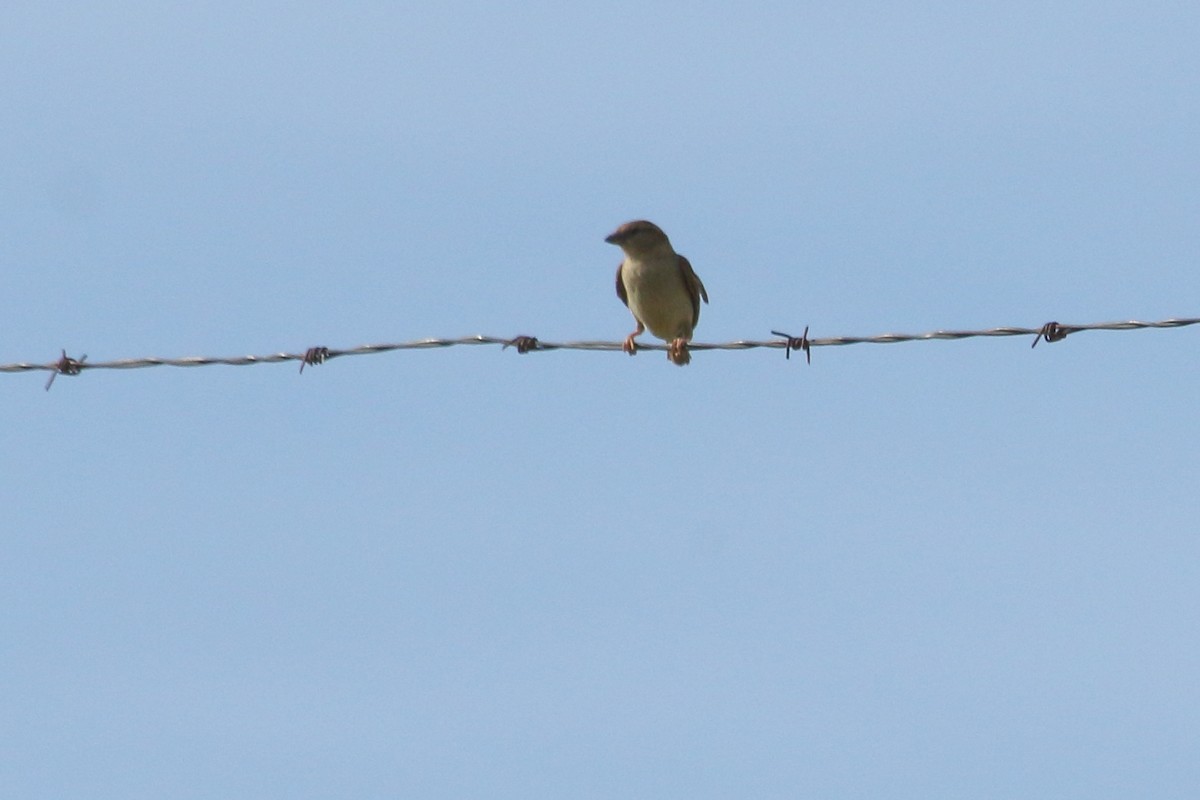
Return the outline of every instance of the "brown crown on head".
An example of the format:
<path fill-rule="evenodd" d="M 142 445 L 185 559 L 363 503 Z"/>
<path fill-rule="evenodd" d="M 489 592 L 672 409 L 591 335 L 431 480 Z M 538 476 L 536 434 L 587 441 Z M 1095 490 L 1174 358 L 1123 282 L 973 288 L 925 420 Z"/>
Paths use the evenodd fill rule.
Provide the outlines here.
<path fill-rule="evenodd" d="M 606 237 L 605 241 L 611 244 L 622 245 L 628 242 L 641 239 L 646 241 L 667 240 L 666 234 L 655 224 L 646 220 L 634 220 L 626 223 L 618 227 L 613 233 Z"/>

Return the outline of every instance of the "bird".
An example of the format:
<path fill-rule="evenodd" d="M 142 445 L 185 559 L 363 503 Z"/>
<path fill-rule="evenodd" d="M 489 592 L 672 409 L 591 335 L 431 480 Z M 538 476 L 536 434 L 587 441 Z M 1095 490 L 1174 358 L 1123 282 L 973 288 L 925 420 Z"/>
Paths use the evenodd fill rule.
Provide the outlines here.
<path fill-rule="evenodd" d="M 700 301 L 709 302 L 705 287 L 686 258 L 675 252 L 666 234 L 655 224 L 646 220 L 635 220 L 623 224 L 605 238 L 606 242 L 621 247 L 624 256 L 616 272 L 616 294 L 631 312 L 637 324 L 637 329 L 626 337 L 622 349 L 633 356 L 637 351 L 636 337 L 648 328 L 653 335 L 668 342 L 667 358 L 676 365 L 685 366 L 691 359 L 687 346 L 699 321 Z"/>

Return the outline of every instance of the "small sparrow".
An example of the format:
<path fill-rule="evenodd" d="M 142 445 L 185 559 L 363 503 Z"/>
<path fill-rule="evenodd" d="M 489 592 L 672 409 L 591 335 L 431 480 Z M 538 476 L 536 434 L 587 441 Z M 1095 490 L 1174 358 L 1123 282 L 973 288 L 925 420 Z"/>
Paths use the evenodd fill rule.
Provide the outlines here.
<path fill-rule="evenodd" d="M 701 299 L 709 303 L 705 287 L 685 257 L 676 253 L 665 233 L 653 223 L 643 220 L 626 222 L 604 240 L 608 243 L 618 245 L 625 255 L 616 273 L 616 293 L 632 312 L 638 328 L 625 339 L 623 350 L 634 356 L 637 350 L 636 337 L 648 328 L 653 335 L 669 343 L 667 354 L 670 361 L 682 367 L 691 361 L 687 346 L 699 319 Z"/>

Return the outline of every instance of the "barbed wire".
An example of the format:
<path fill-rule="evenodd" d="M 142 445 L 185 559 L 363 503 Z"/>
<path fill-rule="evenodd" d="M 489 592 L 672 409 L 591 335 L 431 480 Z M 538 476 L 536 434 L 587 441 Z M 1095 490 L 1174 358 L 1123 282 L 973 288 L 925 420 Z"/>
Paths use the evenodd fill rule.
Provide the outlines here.
<path fill-rule="evenodd" d="M 218 365 L 236 366 L 299 361 L 301 374 L 305 366 L 321 364 L 333 358 L 376 354 L 399 350 L 417 350 L 473 345 L 501 345 L 503 350 L 513 346 L 519 354 L 565 350 L 596 351 L 621 351 L 624 343 L 611 341 L 582 341 L 552 342 L 525 335 L 510 338 L 476 335 L 456 338 L 428 338 L 396 343 L 375 344 L 339 349 L 322 346 L 308 348 L 303 352 L 227 357 L 192 356 L 177 358 L 142 357 L 99 362 L 86 362 L 87 356 L 72 358 L 63 350 L 59 359 L 48 363 L 20 362 L 0 365 L 0 373 L 47 371 L 52 373 L 45 387 L 48 391 L 58 375 L 79 375 L 86 369 L 132 369 L 158 366 L 195 367 Z M 1154 328 L 1176 328 L 1200 324 L 1200 318 L 1172 318 L 1159 321 L 1132 320 L 1102 323 L 1072 324 L 1049 322 L 1037 328 L 1005 326 L 979 330 L 936 330 L 918 334 L 888 333 L 869 336 L 842 336 L 809 338 L 807 326 L 800 337 L 773 330 L 772 334 L 781 338 L 770 340 L 739 340 L 722 343 L 691 342 L 687 348 L 692 351 L 770 349 L 783 349 L 788 359 L 793 351 L 803 352 L 811 363 L 811 348 L 863 344 L 890 344 L 915 341 L 954 340 L 983 337 L 1034 336 L 1033 348 L 1041 341 L 1054 342 L 1081 331 L 1123 331 Z M 638 350 L 667 351 L 667 344 L 639 343 Z"/>

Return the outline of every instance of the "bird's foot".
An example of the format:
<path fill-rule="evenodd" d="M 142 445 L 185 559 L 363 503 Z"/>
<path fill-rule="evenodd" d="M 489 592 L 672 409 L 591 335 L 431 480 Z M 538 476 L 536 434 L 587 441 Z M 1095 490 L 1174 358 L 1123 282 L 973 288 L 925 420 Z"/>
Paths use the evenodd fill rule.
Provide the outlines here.
<path fill-rule="evenodd" d="M 683 338 L 677 338 L 672 341 L 668 347 L 667 354 L 670 361 L 677 365 L 682 366 L 687 365 L 691 359 L 687 344 L 687 340 Z"/>
<path fill-rule="evenodd" d="M 634 336 L 638 335 L 638 331 L 630 334 L 625 340 L 622 349 L 625 352 L 631 355 L 636 355 L 637 351 L 637 343 Z"/>

